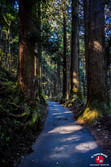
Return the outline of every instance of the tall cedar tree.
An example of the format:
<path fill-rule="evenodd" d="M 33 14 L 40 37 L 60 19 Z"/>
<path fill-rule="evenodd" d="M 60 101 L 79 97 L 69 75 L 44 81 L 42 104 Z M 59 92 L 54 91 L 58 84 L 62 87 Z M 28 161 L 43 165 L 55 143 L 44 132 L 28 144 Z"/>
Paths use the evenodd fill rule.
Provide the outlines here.
<path fill-rule="evenodd" d="M 66 34 L 67 36 L 66 31 L 66 20 L 65 11 L 63 11 L 63 99 L 66 99 L 67 93 L 67 67 L 66 63 L 67 55 L 67 39 Z"/>
<path fill-rule="evenodd" d="M 70 69 L 71 75 L 71 88 L 70 93 L 71 97 L 74 93 L 78 93 L 79 87 L 79 70 L 78 55 L 79 38 L 78 22 L 78 0 L 72 0 L 72 25 L 71 40 L 71 71 Z"/>
<path fill-rule="evenodd" d="M 57 58 L 57 96 L 60 92 L 60 79 L 61 81 L 60 74 L 60 59 L 61 54 L 59 52 L 60 56 L 58 56 L 59 58 Z"/>
<path fill-rule="evenodd" d="M 104 53 L 104 45 L 105 41 L 104 34 L 104 0 L 84 0 L 84 10 L 85 28 L 85 52 L 86 62 L 87 80 L 87 92 L 88 102 L 89 104 L 93 102 L 93 100 L 97 100 L 98 102 L 103 101 L 107 101 L 107 91 L 106 78 Z"/>
<path fill-rule="evenodd" d="M 38 68 L 39 82 L 39 97 L 40 97 L 42 86 L 42 72 L 41 65 L 42 51 L 42 47 L 41 43 L 42 45 L 41 40 L 41 0 L 39 0 L 38 5 L 38 29 L 39 35 L 38 48 Z"/>
<path fill-rule="evenodd" d="M 33 83 L 34 77 L 34 46 L 32 34 L 32 26 L 33 28 L 32 19 L 32 8 L 33 4 L 32 0 L 19 0 L 19 54 L 18 71 L 18 80 L 21 88 L 26 94 L 29 99 L 29 100 L 33 101 L 34 99 L 34 81 Z"/>

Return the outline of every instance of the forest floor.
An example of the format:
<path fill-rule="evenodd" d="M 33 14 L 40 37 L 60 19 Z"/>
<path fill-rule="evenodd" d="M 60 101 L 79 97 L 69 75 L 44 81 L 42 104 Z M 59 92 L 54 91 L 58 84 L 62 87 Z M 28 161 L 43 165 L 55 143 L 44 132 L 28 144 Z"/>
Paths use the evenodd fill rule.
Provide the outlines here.
<path fill-rule="evenodd" d="M 19 141 L 18 140 L 19 144 L 17 148 L 15 144 L 15 147 L 13 151 L 14 165 L 15 167 L 19 162 L 25 155 L 30 153 L 33 152 L 32 146 L 33 144 L 37 139 L 41 133 L 43 129 L 46 117 L 48 113 L 48 108 L 47 104 L 42 104 L 40 107 L 40 120 L 42 121 L 40 121 L 37 129 L 33 131 L 31 137 L 29 133 L 29 137 L 28 135 L 28 130 L 26 131 L 26 135 L 21 136 L 20 140 Z M 23 146 L 24 147 L 20 148 L 19 149 L 20 141 Z M 15 139 L 16 141 L 16 138 Z"/>
<path fill-rule="evenodd" d="M 27 154 L 33 152 L 32 148 L 32 144 L 33 144 L 40 134 L 43 128 L 46 116 L 47 116 L 48 107 L 45 103 L 43 106 L 43 103 L 40 107 L 41 112 L 40 113 L 40 121 L 38 126 L 35 131 L 34 129 L 32 132 L 27 129 L 27 128 L 23 130 L 23 126 L 22 125 L 18 125 L 18 127 L 14 126 L 14 124 L 10 122 L 12 122 L 12 118 L 8 117 L 6 119 L 7 122 L 8 119 L 9 123 L 6 122 L 4 130 L 5 130 L 6 126 L 11 126 L 9 128 L 14 130 L 10 133 L 13 133 L 13 139 L 10 144 L 9 144 L 6 146 L 0 148 L 0 167 L 11 167 L 16 166 L 16 165 L 20 160 L 22 156 L 22 158 Z M 2 122 L 1 118 L 0 120 L 0 124 Z M 7 148 L 8 146 L 8 150 Z"/>
<path fill-rule="evenodd" d="M 19 90 L 17 85 L 16 84 L 16 78 L 10 73 L 6 70 L 4 69 L 0 69 L 0 167 L 12 167 L 19 161 L 20 157 L 22 157 L 26 154 L 33 151 L 32 148 L 32 144 L 36 139 L 39 135 L 43 127 L 46 116 L 47 116 L 48 106 L 45 102 L 41 104 L 38 102 L 34 103 L 30 103 L 25 95 Z"/>
<path fill-rule="evenodd" d="M 110 114 L 108 115 L 104 115 L 99 117 L 96 121 L 97 122 L 89 123 L 85 123 L 87 122 L 81 123 L 79 121 L 79 124 L 81 124 L 87 128 L 89 129 L 92 134 L 96 139 L 97 143 L 104 149 L 107 155 L 111 157 L 111 116 Z M 78 106 L 77 101 L 72 101 L 69 106 L 70 107 L 66 107 L 71 111 L 72 111 L 74 115 L 74 119 L 76 119 L 76 117 L 77 113 L 78 113 L 85 109 L 85 106 L 81 103 L 82 104 Z M 66 105 L 64 104 L 63 104 L 64 106 Z"/>

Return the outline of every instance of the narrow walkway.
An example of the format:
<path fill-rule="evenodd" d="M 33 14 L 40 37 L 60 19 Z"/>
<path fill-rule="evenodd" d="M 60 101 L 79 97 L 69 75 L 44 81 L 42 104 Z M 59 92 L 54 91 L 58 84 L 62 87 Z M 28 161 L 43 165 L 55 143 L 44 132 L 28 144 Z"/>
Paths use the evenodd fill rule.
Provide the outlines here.
<path fill-rule="evenodd" d="M 33 146 L 34 152 L 26 156 L 22 159 L 20 165 L 17 167 L 87 167 L 92 166 L 89 164 L 97 164 L 94 157 L 91 160 L 91 156 L 92 156 L 97 153 L 103 153 L 102 149 L 98 146 L 95 140 L 88 130 L 81 126 L 75 123 L 72 117 L 73 115 L 69 110 L 63 107 L 57 103 L 55 102 L 48 102 L 49 106 L 48 116 L 45 122 L 44 130 L 43 131 Z M 108 159 L 105 159 L 104 164 L 108 163 Z M 109 166 L 111 165 L 110 163 Z"/>

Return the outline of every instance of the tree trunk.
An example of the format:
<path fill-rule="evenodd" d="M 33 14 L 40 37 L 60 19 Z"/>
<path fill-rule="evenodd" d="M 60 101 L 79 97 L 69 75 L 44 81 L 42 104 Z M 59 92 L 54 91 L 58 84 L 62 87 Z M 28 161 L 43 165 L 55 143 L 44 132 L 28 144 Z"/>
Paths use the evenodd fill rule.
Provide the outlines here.
<path fill-rule="evenodd" d="M 78 54 L 79 39 L 78 22 L 78 0 L 72 0 L 72 27 L 71 42 L 71 71 L 70 69 L 71 77 L 71 87 L 70 94 L 71 96 L 76 93 L 77 95 L 79 88 L 79 69 Z"/>
<path fill-rule="evenodd" d="M 40 97 L 42 86 L 42 71 L 41 66 L 42 52 L 41 39 L 41 0 L 40 0 L 38 4 L 38 29 L 39 35 L 38 48 L 38 59 L 39 73 L 39 95 Z"/>
<path fill-rule="evenodd" d="M 34 59 L 34 76 L 36 79 L 37 71 L 37 58 L 35 54 Z"/>
<path fill-rule="evenodd" d="M 104 41 L 105 43 L 104 36 L 104 0 L 93 0 L 87 1 L 89 0 L 84 0 L 84 9 L 85 27 L 85 53 L 86 61 L 87 79 L 87 89 L 88 103 L 92 103 L 94 101 L 92 100 L 103 101 L 107 101 L 107 97 L 106 74 L 105 69 L 104 50 Z"/>
<path fill-rule="evenodd" d="M 2 41 L 2 32 L 0 28 L 0 67 L 2 67 L 2 44 L 3 46 Z"/>
<path fill-rule="evenodd" d="M 29 99 L 29 100 L 33 101 L 34 99 L 34 82 L 33 84 L 34 76 L 34 46 L 32 36 L 32 26 L 33 28 L 32 19 L 32 1 L 30 0 L 20 0 L 19 3 L 19 54 L 18 71 L 18 80 L 21 88 L 26 94 Z"/>
<path fill-rule="evenodd" d="M 109 98 L 110 96 L 109 101 L 111 101 L 111 67 L 110 69 L 111 65 L 111 55 L 110 51 L 111 47 L 111 36 L 110 39 L 109 38 L 108 43 L 105 50 L 106 56 L 105 54 L 106 58 L 107 70 L 107 78 L 108 92 L 108 93 Z"/>
<path fill-rule="evenodd" d="M 63 12 L 63 49 L 64 47 L 63 54 L 63 99 L 66 99 L 67 94 L 66 96 L 67 90 L 67 67 L 66 63 L 67 53 L 67 44 L 66 29 L 66 19 L 65 12 Z"/>
<path fill-rule="evenodd" d="M 89 69 L 88 71 L 89 67 L 88 65 L 89 65 L 88 61 L 89 63 L 88 57 L 89 59 L 88 55 L 89 49 L 88 48 L 89 42 L 88 27 L 89 12 L 88 8 L 89 10 L 89 0 L 83 0 L 84 6 L 84 20 L 85 34 L 85 53 L 86 67 L 86 78 L 87 82 L 86 80 L 87 94 L 87 98 L 88 100 L 88 96 L 89 84 L 88 86 L 89 80 L 89 76 L 88 78 L 89 74 Z"/>
<path fill-rule="evenodd" d="M 54 72 L 53 85 L 53 96 L 56 96 L 57 95 L 56 84 L 56 75 L 57 77 L 56 69 L 56 65 L 54 68 Z"/>
<path fill-rule="evenodd" d="M 57 63 L 57 96 L 60 92 L 60 60 L 58 58 Z"/>
<path fill-rule="evenodd" d="M 69 100 L 70 92 L 70 57 L 67 57 L 67 89 L 66 100 Z"/>
<path fill-rule="evenodd" d="M 83 70 L 83 94 L 85 99 L 86 94 L 85 83 L 85 75 Z"/>

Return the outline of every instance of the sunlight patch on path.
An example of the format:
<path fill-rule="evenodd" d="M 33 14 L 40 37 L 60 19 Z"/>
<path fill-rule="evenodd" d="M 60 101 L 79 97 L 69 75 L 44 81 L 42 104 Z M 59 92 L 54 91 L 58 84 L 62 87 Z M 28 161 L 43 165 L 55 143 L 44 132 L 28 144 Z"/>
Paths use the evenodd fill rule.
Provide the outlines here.
<path fill-rule="evenodd" d="M 66 142 L 69 141 L 69 142 L 73 140 L 75 141 L 79 141 L 80 140 L 80 136 L 71 135 L 73 136 L 65 138 L 64 139 L 63 137 L 62 142 Z"/>
<path fill-rule="evenodd" d="M 70 146 L 68 145 L 64 145 L 60 147 L 56 147 L 49 157 L 53 159 L 54 158 L 55 160 L 55 158 L 59 159 L 64 158 L 69 158 L 72 153 L 72 149 L 74 149 Z"/>
<path fill-rule="evenodd" d="M 56 128 L 55 128 L 47 133 L 50 133 L 48 134 L 53 133 L 66 134 L 73 133 L 74 132 L 82 129 L 82 127 L 78 125 L 69 125 L 65 126 L 60 126 Z"/>
<path fill-rule="evenodd" d="M 75 147 L 76 149 L 76 150 L 84 152 L 97 148 L 97 145 L 95 141 L 90 141 L 92 142 L 81 143 Z"/>

